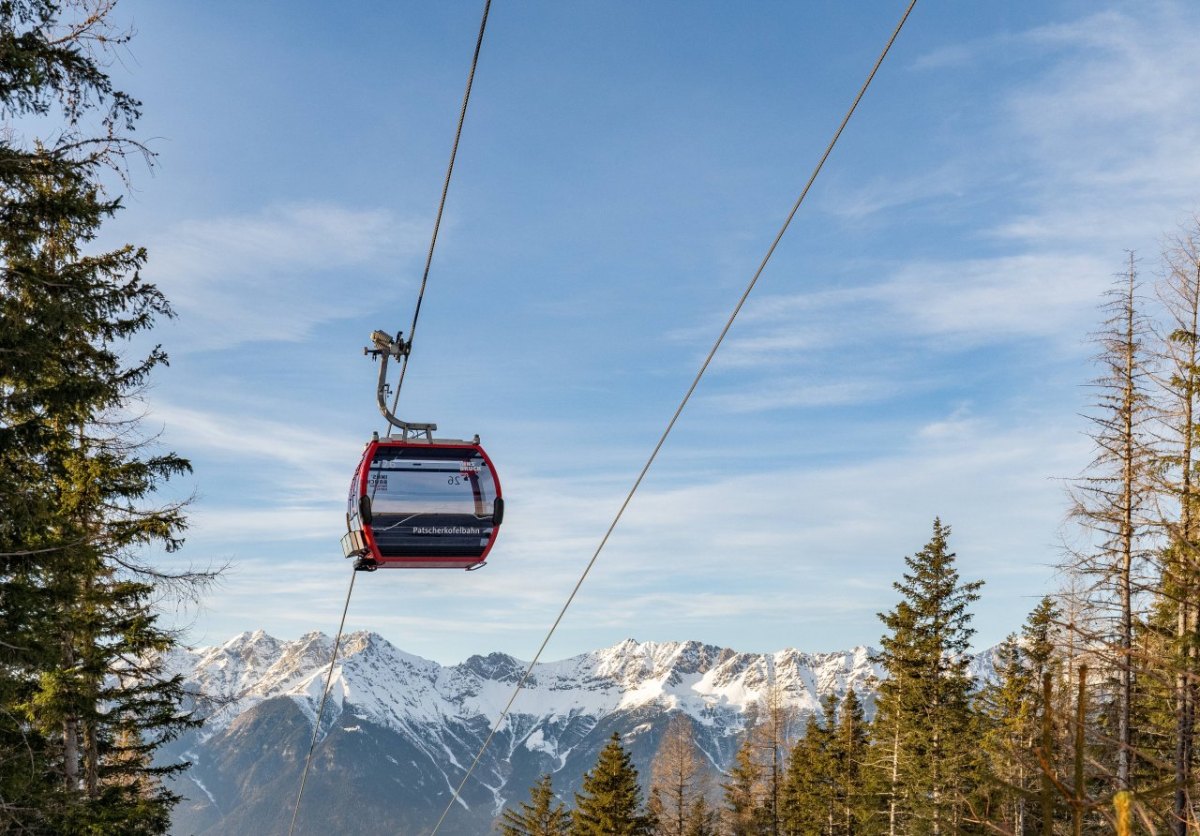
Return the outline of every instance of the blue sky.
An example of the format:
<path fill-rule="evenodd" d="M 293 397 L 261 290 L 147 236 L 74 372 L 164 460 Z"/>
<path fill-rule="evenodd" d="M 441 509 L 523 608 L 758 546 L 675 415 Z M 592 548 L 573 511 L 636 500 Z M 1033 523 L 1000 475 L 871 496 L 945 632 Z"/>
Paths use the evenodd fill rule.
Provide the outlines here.
<path fill-rule="evenodd" d="M 963 577 L 988 581 L 975 613 L 981 645 L 1017 628 L 1040 595 L 1054 590 L 1067 501 L 1063 483 L 1089 460 L 1084 418 L 1097 305 L 1131 248 L 1152 280 L 1164 239 L 1192 217 L 1200 190 L 1200 9 L 1189 3 L 1027 2 L 983 5 L 922 0 L 686 413 L 547 652 L 554 659 L 628 638 L 695 639 L 745 650 L 835 649 L 879 640 L 877 612 L 892 607 L 903 557 L 925 544 L 935 515 L 950 523 Z M 409 652 L 446 662 L 491 649 L 532 656 L 903 8 L 903 2 L 688 3 L 495 2 L 400 412 L 458 438 L 480 433 L 504 484 L 508 516 L 487 568 L 478 572 L 381 572 L 358 577 L 347 628 L 376 630 Z M 125 211 L 105 231 L 106 243 L 134 241 L 150 248 L 147 276 L 168 294 L 180 315 L 154 332 L 172 357 L 146 398 L 147 426 L 194 462 L 195 474 L 174 490 L 195 493 L 189 542 L 177 560 L 233 563 L 202 607 L 165 605 L 195 644 L 262 627 L 280 637 L 336 628 L 350 570 L 339 549 L 346 484 L 368 435 L 384 427 L 372 401 L 376 369 L 360 352 L 371 330 L 408 328 L 478 20 L 479 3 L 121 2 L 116 14 L 138 31 L 112 72 L 146 107 L 139 133 L 159 155 L 153 173 L 136 168 Z"/>

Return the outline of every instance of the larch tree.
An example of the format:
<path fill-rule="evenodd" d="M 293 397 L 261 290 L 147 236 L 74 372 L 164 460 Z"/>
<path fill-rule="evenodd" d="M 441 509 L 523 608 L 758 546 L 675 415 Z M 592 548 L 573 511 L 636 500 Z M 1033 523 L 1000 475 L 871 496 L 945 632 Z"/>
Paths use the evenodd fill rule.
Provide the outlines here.
<path fill-rule="evenodd" d="M 686 836 L 718 836 L 721 832 L 720 828 L 719 811 L 714 809 L 706 797 L 699 797 L 693 803 L 689 813 L 686 831 Z"/>
<path fill-rule="evenodd" d="M 181 503 L 156 504 L 155 493 L 166 480 L 190 470 L 186 459 L 155 451 L 129 416 L 152 371 L 167 360 L 160 347 L 128 362 L 129 341 L 172 313 L 162 293 L 139 277 L 147 253 L 132 245 L 101 252 L 93 245 L 101 226 L 120 209 L 120 199 L 108 196 L 101 182 L 144 148 L 130 138 L 141 104 L 113 86 L 104 68 L 104 51 L 125 40 L 109 23 L 112 0 L 14 0 L 0 4 L 0 109 L 9 120 L 0 141 L 0 633 L 0 829 L 51 833 L 165 833 L 175 797 L 160 780 L 187 765 L 152 766 L 153 750 L 189 726 L 181 679 L 167 674 L 158 660 L 175 644 L 174 634 L 158 625 L 154 602 L 172 582 L 194 591 L 209 576 L 152 569 L 143 556 L 148 547 L 175 549 L 186 525 Z"/>
<path fill-rule="evenodd" d="M 796 709 L 787 698 L 786 690 L 774 675 L 774 660 L 768 659 L 767 685 L 763 694 L 758 700 L 753 716 L 757 718 L 757 723 L 750 731 L 754 752 L 762 764 L 760 773 L 762 782 L 760 817 L 766 833 L 776 836 L 780 831 L 780 801 L 787 765 L 787 757 L 793 741 L 797 715 Z"/>
<path fill-rule="evenodd" d="M 657 836 L 687 836 L 698 809 L 706 809 L 710 780 L 709 767 L 696 742 L 693 721 L 684 712 L 677 712 L 672 715 L 651 765 L 651 795 L 650 808 L 656 822 L 655 832 Z"/>
<path fill-rule="evenodd" d="M 551 774 L 544 774 L 530 790 L 530 801 L 520 803 L 518 808 L 506 808 L 496 827 L 503 836 L 567 836 L 570 830 L 571 819 L 570 813 L 554 794 Z"/>
<path fill-rule="evenodd" d="M 576 794 L 570 832 L 571 836 L 650 836 L 653 831 L 653 821 L 644 806 L 636 768 L 621 744 L 619 736 L 614 732 L 609 742 L 600 753 L 595 767 L 584 776 L 581 792 Z"/>

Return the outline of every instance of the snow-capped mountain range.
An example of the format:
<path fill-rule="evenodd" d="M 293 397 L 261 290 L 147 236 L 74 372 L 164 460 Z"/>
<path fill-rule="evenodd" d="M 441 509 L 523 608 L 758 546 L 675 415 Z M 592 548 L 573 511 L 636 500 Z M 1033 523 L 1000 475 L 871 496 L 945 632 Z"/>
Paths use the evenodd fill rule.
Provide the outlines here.
<path fill-rule="evenodd" d="M 641 642 L 627 640 L 611 647 L 537 665 L 439 833 L 484 834 L 504 805 L 527 799 L 527 790 L 541 773 L 553 773 L 556 790 L 568 799 L 612 732 L 620 733 L 644 779 L 671 712 L 682 711 L 694 719 L 698 743 L 716 770 L 729 764 L 751 708 L 775 681 L 786 701 L 797 709 L 798 734 L 807 715 L 821 713 L 821 697 L 854 688 L 871 712 L 878 669 L 866 647 L 831 653 L 806 653 L 790 649 L 771 654 L 742 653 L 696 642 Z M 344 636 L 295 833 L 345 832 L 345 821 L 355 821 L 354 833 L 426 833 L 445 808 L 529 664 L 498 652 L 446 666 L 403 652 L 377 634 L 364 632 Z M 205 726 L 170 744 L 168 755 L 194 764 L 175 785 L 187 799 L 176 812 L 174 833 L 286 833 L 330 661 L 332 638 L 316 632 L 285 642 L 259 631 L 237 635 L 223 645 L 176 652 L 169 662 L 202 697 Z M 977 661 L 977 673 L 985 675 L 986 655 Z"/>

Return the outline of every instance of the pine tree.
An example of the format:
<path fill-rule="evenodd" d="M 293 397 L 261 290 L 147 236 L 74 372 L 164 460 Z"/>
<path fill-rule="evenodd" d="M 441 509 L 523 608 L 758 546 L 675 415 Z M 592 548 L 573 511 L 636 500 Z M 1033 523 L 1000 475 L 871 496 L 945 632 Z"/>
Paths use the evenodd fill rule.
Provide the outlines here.
<path fill-rule="evenodd" d="M 173 454 L 151 454 L 138 439 L 136 422 L 120 417 L 166 355 L 158 348 L 129 365 L 123 356 L 126 342 L 172 312 L 161 294 L 138 276 L 147 254 L 133 245 L 98 254 L 90 249 L 101 225 L 119 209 L 119 200 L 104 196 L 101 176 L 141 147 L 126 136 L 139 114 L 140 103 L 112 87 L 101 62 L 104 48 L 124 40 L 107 23 L 112 4 L 103 0 L 17 0 L 0 5 L 0 108 L 21 120 L 0 139 L 0 633 L 0 829 L 39 832 L 165 833 L 175 796 L 162 786 L 160 778 L 185 766 L 153 767 L 153 749 L 192 723 L 182 711 L 182 680 L 165 675 L 156 659 L 175 642 L 157 623 L 153 607 L 160 582 L 203 583 L 204 577 L 150 571 L 139 554 L 148 544 L 177 547 L 185 521 L 180 505 L 154 506 L 151 496 L 164 480 L 188 471 L 188 462 Z M 103 129 L 94 137 L 80 132 L 97 115 Z M 46 126 L 43 138 L 19 133 Z"/>
<path fill-rule="evenodd" d="M 643 806 L 637 772 L 629 756 L 622 746 L 618 736 L 615 732 L 600 754 L 595 767 L 584 776 L 582 792 L 575 795 L 575 808 L 572 812 L 571 836 L 648 836 L 652 833 L 653 823 Z"/>
<path fill-rule="evenodd" d="M 878 711 L 881 721 L 877 737 L 889 750 L 882 759 L 878 754 L 872 761 L 886 770 L 884 783 L 890 785 L 891 820 L 894 833 L 950 833 L 959 828 L 965 817 L 968 795 L 974 784 L 976 771 L 971 702 L 973 684 L 969 674 L 967 653 L 972 634 L 970 604 L 977 599 L 981 581 L 962 583 L 954 566 L 955 555 L 948 550 L 949 527 L 935 519 L 931 541 L 919 553 L 905 559 L 909 570 L 894 587 L 904 596 L 895 610 L 879 616 L 890 632 L 883 637 L 879 658 L 889 677 L 881 684 Z"/>
<path fill-rule="evenodd" d="M 501 820 L 497 825 L 499 832 L 505 836 L 565 836 L 570 830 L 571 818 L 570 814 L 557 798 L 552 788 L 552 778 L 550 774 L 544 774 L 530 790 L 530 802 L 522 802 L 518 811 L 510 808 L 504 810 Z"/>

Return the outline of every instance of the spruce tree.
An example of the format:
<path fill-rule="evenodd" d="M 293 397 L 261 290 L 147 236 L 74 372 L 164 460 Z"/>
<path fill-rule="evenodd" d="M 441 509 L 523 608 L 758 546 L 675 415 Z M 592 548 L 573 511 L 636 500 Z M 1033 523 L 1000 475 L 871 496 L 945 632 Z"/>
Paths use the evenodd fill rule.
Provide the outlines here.
<path fill-rule="evenodd" d="M 995 678 L 984 687 L 979 700 L 982 731 L 982 744 L 991 781 L 987 791 L 987 803 L 981 806 L 982 817 L 989 823 L 1007 832 L 1025 834 L 1029 822 L 1030 798 L 1035 791 L 1039 771 L 1032 747 L 1036 740 L 1039 719 L 1033 695 L 1041 689 L 1041 679 L 1035 679 L 1015 635 L 1009 635 L 996 651 Z"/>
<path fill-rule="evenodd" d="M 808 834 L 827 834 L 835 816 L 836 770 L 833 739 L 834 705 L 831 697 L 824 700 L 825 722 L 815 714 L 809 716 L 803 737 L 791 750 L 781 806 L 782 833 L 788 836 L 804 836 Z"/>
<path fill-rule="evenodd" d="M 552 776 L 544 773 L 530 790 L 530 801 L 521 803 L 519 809 L 506 808 L 497 827 L 502 836 L 566 836 L 570 829 L 571 816 L 562 803 L 558 801 L 552 786 Z"/>
<path fill-rule="evenodd" d="M 854 836 L 868 832 L 874 818 L 867 780 L 867 767 L 869 747 L 869 726 L 865 719 L 863 708 L 854 689 L 850 687 L 838 708 L 837 725 L 831 740 L 833 757 L 835 764 L 835 788 L 836 808 L 832 832 L 841 836 Z"/>
<path fill-rule="evenodd" d="M 155 454 L 139 438 L 136 422 L 122 417 L 165 355 L 158 347 L 131 363 L 123 356 L 129 340 L 172 312 L 161 294 L 139 276 L 147 254 L 131 245 L 100 253 L 92 246 L 100 227 L 121 205 L 101 188 L 101 178 L 142 147 L 127 137 L 139 113 L 139 102 L 114 89 L 101 63 L 104 47 L 123 41 L 107 23 L 112 4 L 98 0 L 17 0 L 0 4 L 0 108 L 19 125 L 0 136 L 0 633 L 0 817 L 0 828 L 33 833 L 165 833 L 175 796 L 164 788 L 160 778 L 185 766 L 154 767 L 153 749 L 189 725 L 180 678 L 166 676 L 157 661 L 175 640 L 157 624 L 153 603 L 170 574 L 147 567 L 141 554 L 148 545 L 177 547 L 185 522 L 180 505 L 155 506 L 152 495 L 163 481 L 188 470 L 187 461 L 171 453 Z M 93 116 L 101 123 L 96 136 L 82 132 Z M 184 574 L 173 577 L 185 585 L 205 578 Z"/>
<path fill-rule="evenodd" d="M 572 812 L 571 836 L 650 836 L 653 822 L 644 807 L 637 772 L 628 754 L 622 746 L 618 735 L 614 733 L 609 742 L 600 753 L 595 767 L 584 776 L 582 792 L 575 795 L 575 808 Z"/>
<path fill-rule="evenodd" d="M 728 779 L 722 786 L 725 803 L 723 812 L 724 832 L 730 836 L 753 836 L 762 832 L 763 815 L 761 802 L 762 768 L 756 757 L 756 745 L 752 724 L 746 731 L 735 757 L 734 763 L 728 773 Z"/>
<path fill-rule="evenodd" d="M 903 781 L 902 765 L 915 756 L 909 740 L 906 718 L 922 710 L 914 673 L 919 665 L 919 650 L 913 638 L 916 616 L 909 604 L 902 600 L 887 617 L 886 625 L 892 632 L 883 638 L 884 653 L 872 660 L 884 664 L 887 675 L 879 684 L 879 694 L 872 732 L 873 748 L 870 759 L 871 771 L 870 778 L 881 804 L 881 816 L 885 824 L 883 831 L 890 836 L 905 833 L 905 803 L 908 793 Z"/>
<path fill-rule="evenodd" d="M 966 815 L 968 795 L 976 780 L 976 744 L 972 738 L 973 724 L 968 650 L 972 634 L 970 604 L 977 600 L 982 581 L 962 582 L 954 565 L 956 556 L 948 550 L 949 527 L 935 519 L 931 540 L 920 552 L 905 559 L 908 570 L 894 586 L 903 597 L 893 611 L 879 615 L 889 631 L 881 640 L 882 650 L 878 658 L 889 677 L 881 683 L 878 709 L 880 750 L 873 759 L 889 787 L 889 822 L 892 833 L 951 833 L 959 828 Z"/>

